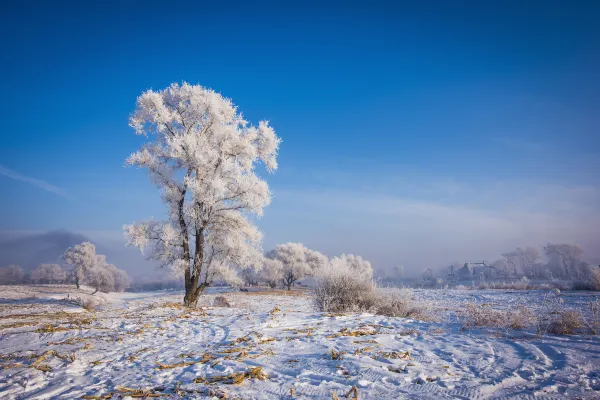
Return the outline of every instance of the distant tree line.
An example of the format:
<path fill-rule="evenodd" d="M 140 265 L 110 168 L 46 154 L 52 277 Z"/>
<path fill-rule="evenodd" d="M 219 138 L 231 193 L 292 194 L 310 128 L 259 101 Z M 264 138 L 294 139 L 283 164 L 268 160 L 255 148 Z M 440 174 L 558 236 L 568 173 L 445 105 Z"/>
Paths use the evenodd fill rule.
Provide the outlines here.
<path fill-rule="evenodd" d="M 584 250 L 577 245 L 563 243 L 559 244 L 549 243 L 541 251 L 531 246 L 522 247 L 503 253 L 500 258 L 492 262 L 454 263 L 449 267 L 449 271 L 444 278 L 452 280 L 513 280 L 526 278 L 536 280 L 548 280 L 559 279 L 567 281 L 584 282 L 597 275 L 599 267 L 583 261 Z"/>
<path fill-rule="evenodd" d="M 130 286 L 130 280 L 127 273 L 108 263 L 104 255 L 96 254 L 95 246 L 87 241 L 66 250 L 62 257 L 64 264 L 41 264 L 30 272 L 26 272 L 19 265 L 11 265 L 4 267 L 0 267 L 0 284 L 8 285 L 23 284 L 73 284 L 78 288 L 83 284 L 93 287 L 95 291 L 110 292 L 114 291 L 121 292 Z"/>

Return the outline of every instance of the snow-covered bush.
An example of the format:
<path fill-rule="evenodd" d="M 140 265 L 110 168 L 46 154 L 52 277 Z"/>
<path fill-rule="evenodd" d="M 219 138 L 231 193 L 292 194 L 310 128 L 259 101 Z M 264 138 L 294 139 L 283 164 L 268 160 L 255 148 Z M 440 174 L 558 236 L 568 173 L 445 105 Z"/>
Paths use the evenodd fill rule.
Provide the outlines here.
<path fill-rule="evenodd" d="M 580 311 L 581 317 L 581 322 L 589 329 L 590 333 L 596 335 L 600 334 L 600 298 L 596 298 L 589 302 L 589 314 L 586 314 Z"/>
<path fill-rule="evenodd" d="M 524 305 L 519 305 L 510 307 L 503 310 L 494 309 L 491 304 L 484 304 L 468 303 L 458 314 L 459 321 L 461 325 L 461 330 L 467 330 L 479 327 L 499 330 L 514 329 L 512 330 L 530 329 L 535 327 L 536 321 L 535 315 L 529 308 Z"/>
<path fill-rule="evenodd" d="M 368 311 L 374 308 L 377 302 L 377 288 L 372 279 L 365 279 L 359 275 L 355 275 L 348 269 L 342 269 L 340 270 L 328 271 L 321 274 L 317 277 L 313 291 L 313 300 L 317 310 L 324 312 Z"/>
<path fill-rule="evenodd" d="M 506 324 L 506 313 L 499 310 L 493 309 L 490 304 L 484 304 L 468 303 L 458 314 L 459 321 L 461 325 L 461 330 L 467 330 L 479 327 L 485 327 L 497 329 L 505 328 Z"/>
<path fill-rule="evenodd" d="M 415 317 L 424 318 L 423 309 L 413 302 L 412 290 L 395 288 L 379 288 L 373 280 L 373 271 L 370 263 L 359 256 L 349 255 L 342 255 L 331 260 L 330 264 L 323 269 L 317 276 L 313 293 L 313 302 L 318 310 L 324 312 L 370 312 L 391 317 Z"/>
<path fill-rule="evenodd" d="M 284 286 L 287 290 L 291 290 L 292 285 L 299 280 L 309 276 L 313 276 L 323 269 L 328 263 L 327 257 L 321 253 L 307 248 L 302 243 L 286 243 L 278 245 L 274 249 L 267 253 L 266 257 L 272 261 L 268 261 L 266 267 L 273 271 L 273 276 L 280 275 Z"/>
<path fill-rule="evenodd" d="M 600 291 L 600 266 L 597 267 L 593 266 L 588 266 L 586 273 L 586 280 L 579 280 L 574 282 L 572 288 L 574 290 L 581 290 Z"/>
<path fill-rule="evenodd" d="M 237 273 L 239 269 L 259 264 L 263 256 L 260 250 L 262 235 L 251 219 L 252 215 L 261 216 L 264 208 L 270 203 L 271 194 L 267 183 L 257 175 L 257 164 L 262 163 L 270 173 L 278 168 L 276 159 L 280 141 L 267 121 L 260 121 L 257 127 L 248 123 L 231 100 L 212 90 L 201 86 L 184 83 L 172 85 L 161 91 L 148 90 L 137 99 L 137 106 L 130 119 L 130 125 L 138 135 L 155 137 L 127 159 L 127 164 L 147 169 L 151 179 L 160 190 L 167 209 L 167 218 L 163 221 L 152 220 L 125 226 L 124 230 L 129 244 L 148 251 L 149 258 L 156 260 L 185 280 L 184 305 L 194 306 L 203 290 L 215 280 L 224 280 L 237 285 L 242 283 Z"/>
<path fill-rule="evenodd" d="M 392 317 L 402 317 L 406 318 L 418 316 L 421 320 L 424 316 L 422 308 L 417 306 L 413 299 L 413 293 L 411 289 L 405 288 L 391 288 L 381 289 L 377 289 L 375 311 L 377 314 Z"/>

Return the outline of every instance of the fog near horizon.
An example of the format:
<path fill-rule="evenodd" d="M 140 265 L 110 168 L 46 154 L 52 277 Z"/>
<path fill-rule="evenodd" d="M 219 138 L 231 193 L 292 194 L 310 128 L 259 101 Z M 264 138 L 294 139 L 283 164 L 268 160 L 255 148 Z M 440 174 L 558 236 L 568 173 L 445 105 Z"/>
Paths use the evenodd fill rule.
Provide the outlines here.
<path fill-rule="evenodd" d="M 456 262 L 481 261 L 494 262 L 503 253 L 519 247 L 532 246 L 543 252 L 543 246 L 549 242 L 577 244 L 584 249 L 583 259 L 594 264 L 600 263 L 600 241 L 597 231 L 600 221 L 598 215 L 599 193 L 595 188 L 587 186 L 525 185 L 500 183 L 492 184 L 485 190 L 447 181 L 418 181 L 380 176 L 378 187 L 364 187 L 354 192 L 344 190 L 346 175 L 330 173 L 326 184 L 318 190 L 291 186 L 274 188 L 273 202 L 257 222 L 264 234 L 263 248 L 266 252 L 280 242 L 301 242 L 332 257 L 343 253 L 360 255 L 369 260 L 380 275 L 391 274 L 395 266 L 403 266 L 408 275 L 419 276 L 426 268 L 439 269 Z M 99 244 L 100 248 L 107 252 L 108 260 L 136 277 L 151 279 L 165 278 L 169 275 L 144 257 L 138 249 L 126 246 L 122 231 L 116 230 L 81 230 L 73 229 L 69 232 L 80 234 Z M 27 236 L 25 231 L 0 231 L 0 241 Z M 398 191 L 398 187 L 409 187 L 413 198 Z M 0 255 L 0 265 L 6 264 L 3 259 L 7 259 L 7 253 Z"/>

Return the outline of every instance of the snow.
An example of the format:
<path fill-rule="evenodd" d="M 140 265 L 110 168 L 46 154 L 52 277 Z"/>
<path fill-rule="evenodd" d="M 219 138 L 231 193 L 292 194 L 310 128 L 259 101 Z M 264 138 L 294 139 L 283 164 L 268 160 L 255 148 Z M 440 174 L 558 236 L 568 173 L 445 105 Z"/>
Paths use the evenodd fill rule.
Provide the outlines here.
<path fill-rule="evenodd" d="M 341 398 L 356 385 L 360 399 L 395 399 L 410 398 L 439 399 L 534 398 L 538 399 L 597 398 L 600 387 L 600 338 L 592 336 L 536 336 L 526 332 L 514 336 L 475 331 L 461 333 L 451 317 L 439 322 L 427 322 L 365 314 L 331 315 L 314 311 L 309 298 L 298 292 L 231 293 L 225 289 L 211 288 L 200 300 L 201 309 L 189 311 L 177 307 L 184 294 L 179 292 L 117 293 L 89 295 L 93 289 L 76 290 L 67 286 L 2 286 L 0 292 L 0 398 L 70 399 L 114 393 L 113 399 L 127 394 L 122 387 L 168 395 L 162 398 L 210 398 L 224 392 L 230 398 L 257 399 L 331 399 L 331 391 Z M 415 291 L 415 297 L 439 310 L 459 309 L 466 301 L 490 302 L 506 305 L 534 300 L 543 294 L 535 292 L 464 291 Z M 249 377 L 239 384 L 193 382 L 250 370 L 259 366 L 268 377 L 264 380 Z M 96 312 L 88 312 L 65 300 L 66 296 L 99 298 L 102 304 Z M 583 308 L 588 295 L 569 293 L 564 296 L 570 306 Z M 215 296 L 223 291 L 233 308 L 210 307 Z M 202 364 L 205 353 L 216 357 Z"/>

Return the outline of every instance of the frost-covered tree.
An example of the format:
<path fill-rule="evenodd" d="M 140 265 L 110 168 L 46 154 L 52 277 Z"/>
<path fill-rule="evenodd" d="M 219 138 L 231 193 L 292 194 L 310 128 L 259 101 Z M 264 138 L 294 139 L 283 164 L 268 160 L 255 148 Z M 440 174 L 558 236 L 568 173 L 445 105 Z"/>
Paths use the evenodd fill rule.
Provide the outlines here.
<path fill-rule="evenodd" d="M 94 244 L 89 242 L 85 242 L 68 249 L 63 255 L 64 262 L 73 266 L 73 274 L 78 289 L 82 283 L 91 286 L 95 289 L 94 294 L 98 291 L 106 292 L 115 291 L 122 291 L 130 285 L 130 281 L 126 272 L 117 268 L 113 265 L 108 263 L 105 255 L 97 254 Z"/>
<path fill-rule="evenodd" d="M 507 266 L 511 266 L 511 268 L 513 272 L 515 279 L 519 274 L 517 266 L 519 257 L 518 253 L 515 251 L 511 251 L 502 254 L 506 262 Z"/>
<path fill-rule="evenodd" d="M 499 278 L 508 278 L 509 274 L 508 265 L 507 260 L 504 258 L 497 260 L 493 262 L 491 266 L 495 269 L 496 273 Z"/>
<path fill-rule="evenodd" d="M 520 261 L 522 269 L 524 272 L 534 277 L 539 277 L 541 271 L 534 267 L 540 259 L 540 255 L 539 251 L 535 248 L 528 246 L 524 248 L 517 248 L 515 252 L 517 257 Z"/>
<path fill-rule="evenodd" d="M 31 272 L 31 280 L 37 283 L 60 283 L 64 282 L 66 278 L 66 274 L 58 264 L 41 264 Z"/>
<path fill-rule="evenodd" d="M 268 184 L 257 175 L 255 167 L 261 161 L 270 173 L 277 168 L 276 158 L 280 140 L 266 121 L 260 121 L 258 126 L 250 125 L 230 100 L 200 85 L 174 84 L 161 91 L 148 90 L 137 99 L 137 106 L 130 119 L 130 126 L 134 128 L 136 134 L 154 138 L 126 160 L 128 165 L 145 168 L 161 192 L 163 201 L 167 207 L 167 218 L 161 222 L 153 220 L 125 226 L 124 231 L 130 245 L 149 250 L 149 258 L 160 261 L 162 265 L 184 276 L 185 286 L 184 305 L 194 306 L 200 294 L 215 279 L 226 280 L 234 284 L 241 283 L 236 269 L 260 263 L 262 256 L 260 245 L 263 236 L 249 218 L 251 215 L 262 216 L 263 208 L 270 203 L 271 195 Z"/>
<path fill-rule="evenodd" d="M 89 242 L 84 242 L 66 250 L 62 257 L 66 264 L 71 265 L 73 269 L 73 276 L 77 289 L 79 289 L 82 282 L 87 271 L 95 267 L 97 260 L 97 258 L 95 246 Z"/>
<path fill-rule="evenodd" d="M 579 267 L 581 263 L 581 258 L 583 251 L 579 246 L 567 244 L 555 244 L 549 243 L 544 248 L 546 254 L 550 261 L 558 266 L 565 277 L 574 276 L 579 277 L 580 273 Z"/>
<path fill-rule="evenodd" d="M 117 269 L 114 273 L 114 291 L 118 292 L 122 292 L 124 291 L 131 286 L 131 281 L 127 273 L 123 270 Z"/>
<path fill-rule="evenodd" d="M 22 283 L 25 277 L 25 273 L 21 267 L 17 265 L 8 265 L 10 266 L 0 268 L 0 284 L 15 284 Z"/>
<path fill-rule="evenodd" d="M 251 266 L 251 267 L 243 269 L 240 273 L 240 277 L 245 285 L 248 286 L 256 286 L 259 284 L 260 280 L 260 270 L 255 266 Z"/>
<path fill-rule="evenodd" d="M 283 265 L 281 261 L 267 258 L 265 258 L 264 263 L 262 268 L 259 272 L 260 279 L 268 284 L 272 288 L 276 288 L 278 282 L 283 282 Z"/>
<path fill-rule="evenodd" d="M 95 289 L 94 294 L 99 291 L 106 292 L 106 293 L 114 290 L 115 282 L 115 275 L 117 270 L 115 266 L 106 262 L 106 257 L 103 255 L 96 255 L 96 261 L 93 267 L 86 270 L 85 279 L 85 283 Z"/>
<path fill-rule="evenodd" d="M 401 279 L 403 279 L 405 276 L 405 270 L 404 266 L 400 265 L 399 265 L 395 267 L 394 266 L 395 277 Z"/>
<path fill-rule="evenodd" d="M 302 243 L 287 243 L 278 245 L 267 254 L 267 258 L 277 261 L 281 263 L 281 274 L 284 287 L 288 290 L 291 290 L 292 285 L 299 280 L 313 275 L 328 264 L 328 258 L 321 253 L 307 248 Z"/>

